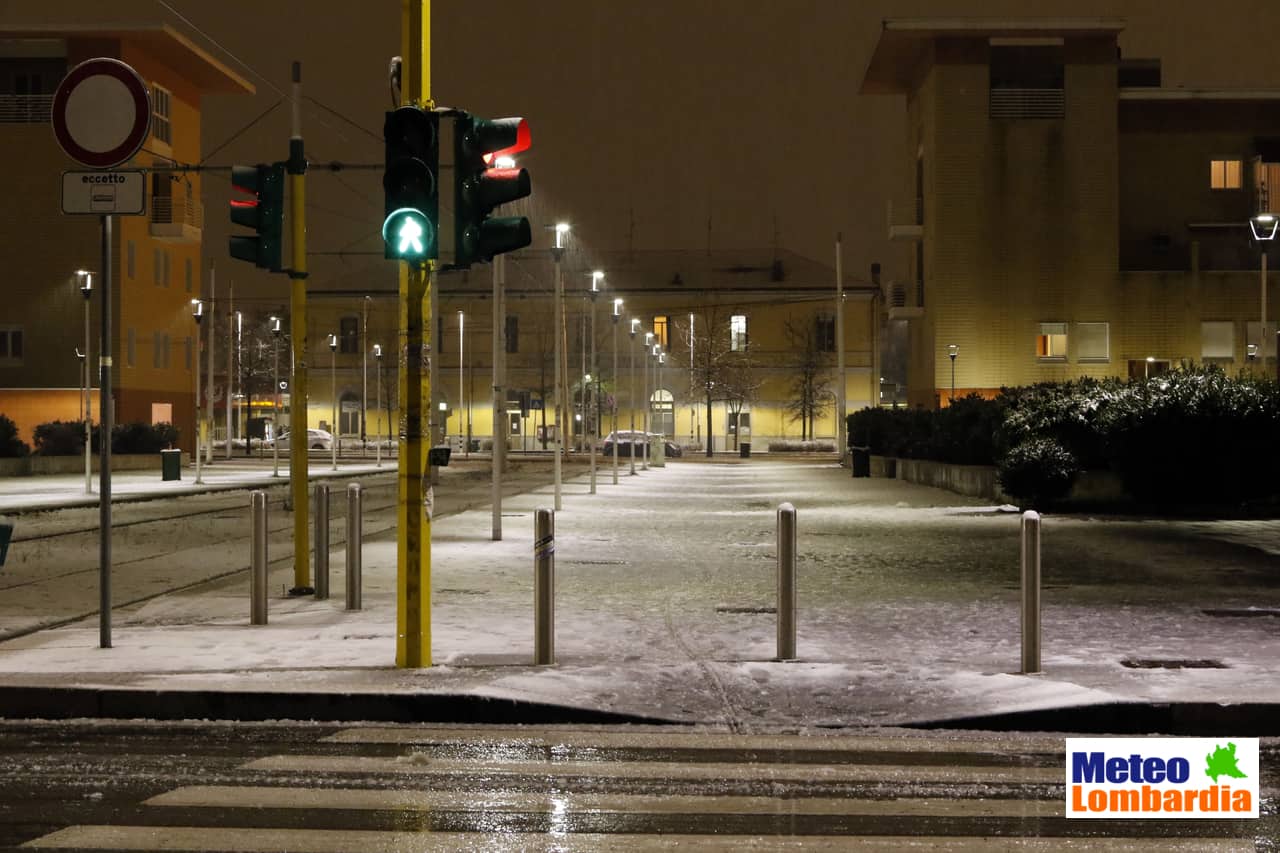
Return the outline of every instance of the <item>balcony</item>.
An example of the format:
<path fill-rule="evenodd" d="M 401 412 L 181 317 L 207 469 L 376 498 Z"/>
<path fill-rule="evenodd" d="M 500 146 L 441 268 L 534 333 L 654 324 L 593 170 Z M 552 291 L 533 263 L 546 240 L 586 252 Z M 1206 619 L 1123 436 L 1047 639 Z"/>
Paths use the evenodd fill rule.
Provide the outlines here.
<path fill-rule="evenodd" d="M 0 94 L 0 124 L 50 124 L 53 94 L 41 95 L 22 95 Z"/>
<path fill-rule="evenodd" d="M 1060 119 L 1065 117 L 1065 91 L 1060 88 L 991 88 L 989 94 L 989 118 L 999 120 L 1044 119 Z"/>
<path fill-rule="evenodd" d="M 908 306 L 907 286 L 904 282 L 893 281 L 889 283 L 887 298 L 888 296 L 887 314 L 889 320 L 907 320 L 924 317 L 924 309 L 917 304 Z"/>
<path fill-rule="evenodd" d="M 203 227 L 203 211 L 201 205 L 190 199 L 175 198 L 171 196 L 152 196 L 149 215 L 150 236 L 160 241 L 180 243 L 192 243 L 200 241 Z"/>
<path fill-rule="evenodd" d="M 910 223 L 895 223 L 893 201 L 889 200 L 887 206 L 888 236 L 891 241 L 908 241 L 913 242 L 923 240 L 924 228 L 922 223 L 923 215 L 923 199 L 918 197 L 915 201 L 914 221 Z"/>

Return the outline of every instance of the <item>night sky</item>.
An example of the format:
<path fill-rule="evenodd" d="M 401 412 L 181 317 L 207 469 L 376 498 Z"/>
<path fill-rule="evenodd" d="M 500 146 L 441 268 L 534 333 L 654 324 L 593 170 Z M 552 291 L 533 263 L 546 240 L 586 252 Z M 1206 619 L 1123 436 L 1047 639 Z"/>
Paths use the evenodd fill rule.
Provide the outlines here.
<path fill-rule="evenodd" d="M 614 0 L 437 0 L 433 5 L 433 95 L 436 102 L 485 116 L 524 115 L 531 122 L 534 148 L 519 161 L 531 171 L 534 193 L 524 209 L 534 222 L 535 247 L 548 245 L 543 225 L 563 217 L 573 222 L 579 249 L 738 248 L 779 246 L 831 264 L 835 231 L 845 234 L 845 267 L 851 279 L 865 278 L 869 263 L 881 261 L 887 278 L 903 271 L 906 248 L 889 245 L 885 233 L 885 200 L 905 185 L 903 98 L 856 94 L 884 17 L 1113 16 L 1128 19 L 1120 41 L 1126 57 L 1161 57 L 1165 85 L 1280 87 L 1280 52 L 1274 49 L 1280 9 L 1276 3 L 1131 0 L 1127 2 L 838 2 L 834 0 L 652 0 L 643 3 Z M 256 97 L 215 96 L 205 100 L 204 151 L 208 152 L 287 92 L 291 59 L 303 61 L 304 93 L 324 105 L 307 102 L 303 130 L 311 161 L 382 162 L 381 116 L 390 105 L 386 63 L 399 49 L 399 2 L 264 2 L 260 0 L 132 0 L 128 5 L 184 27 L 169 5 L 236 57 L 223 59 L 258 86 Z M 308 180 L 310 250 L 381 251 L 382 192 L 379 172 L 312 173 Z M 215 176 L 206 182 L 206 255 L 237 280 L 284 294 L 285 280 L 225 259 L 227 180 Z M 311 288 L 395 288 L 395 265 L 376 256 L 315 257 Z M 285 159 L 289 122 L 288 104 L 215 155 L 215 163 Z M 453 203 L 446 172 L 444 203 Z"/>

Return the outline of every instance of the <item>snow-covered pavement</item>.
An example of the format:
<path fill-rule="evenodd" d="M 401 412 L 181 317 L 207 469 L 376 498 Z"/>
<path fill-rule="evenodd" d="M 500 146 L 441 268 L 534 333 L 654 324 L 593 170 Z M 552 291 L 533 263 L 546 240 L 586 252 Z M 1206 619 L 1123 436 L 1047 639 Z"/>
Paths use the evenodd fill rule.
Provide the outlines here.
<path fill-rule="evenodd" d="M 442 519 L 432 526 L 432 668 L 395 668 L 395 540 L 390 533 L 365 539 L 363 612 L 344 611 L 342 550 L 334 546 L 330 601 L 280 596 L 293 577 L 284 562 L 271 575 L 270 625 L 249 627 L 248 579 L 242 574 L 115 612 L 114 649 L 99 649 L 96 619 L 39 632 L 0 645 L 0 684 L 157 690 L 477 695 L 748 729 L 798 725 L 886 725 L 1110 702 L 1279 703 L 1280 619 L 1276 598 L 1280 577 L 1266 543 L 1276 541 L 1277 522 L 1196 522 L 1051 516 L 1044 519 L 1043 675 L 1016 675 L 1019 665 L 1018 516 L 951 493 L 896 481 L 851 479 L 847 470 L 825 461 L 736 460 L 714 464 L 677 461 L 612 484 L 606 467 L 593 496 L 577 466 L 556 519 L 556 665 L 533 667 L 533 510 L 553 503 L 549 487 L 506 500 L 505 540 L 491 542 L 488 506 Z M 798 661 L 775 661 L 776 507 L 787 500 L 798 512 Z M 1197 668 L 1162 668 L 1170 660 L 1198 661 Z"/>

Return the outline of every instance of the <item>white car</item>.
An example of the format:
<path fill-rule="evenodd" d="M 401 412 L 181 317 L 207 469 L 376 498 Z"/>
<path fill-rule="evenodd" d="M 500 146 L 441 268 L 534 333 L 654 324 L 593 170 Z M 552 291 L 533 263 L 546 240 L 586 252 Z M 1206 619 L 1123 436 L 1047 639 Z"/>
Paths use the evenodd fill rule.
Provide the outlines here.
<path fill-rule="evenodd" d="M 311 450 L 333 450 L 333 436 L 330 432 L 318 429 L 307 429 L 307 447 Z M 283 431 L 277 442 L 280 449 L 289 449 L 291 434 Z"/>

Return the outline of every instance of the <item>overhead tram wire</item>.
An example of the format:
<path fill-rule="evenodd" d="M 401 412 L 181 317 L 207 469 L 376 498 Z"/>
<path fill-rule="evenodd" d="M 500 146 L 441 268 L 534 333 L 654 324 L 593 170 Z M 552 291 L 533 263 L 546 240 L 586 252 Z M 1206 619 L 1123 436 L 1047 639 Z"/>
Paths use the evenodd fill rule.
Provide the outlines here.
<path fill-rule="evenodd" d="M 202 158 L 197 165 L 203 165 L 216 154 L 259 122 L 283 103 L 283 99 L 278 99 L 277 101 L 239 130 L 234 133 L 222 143 L 215 147 Z"/>
<path fill-rule="evenodd" d="M 383 136 L 372 131 L 347 116 L 335 108 L 331 107 L 312 96 L 308 95 L 304 95 L 304 100 L 308 100 L 359 130 L 360 130 L 380 143 L 386 143 Z"/>

